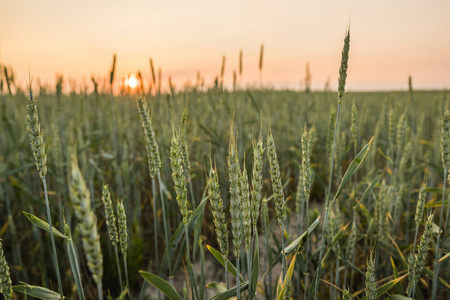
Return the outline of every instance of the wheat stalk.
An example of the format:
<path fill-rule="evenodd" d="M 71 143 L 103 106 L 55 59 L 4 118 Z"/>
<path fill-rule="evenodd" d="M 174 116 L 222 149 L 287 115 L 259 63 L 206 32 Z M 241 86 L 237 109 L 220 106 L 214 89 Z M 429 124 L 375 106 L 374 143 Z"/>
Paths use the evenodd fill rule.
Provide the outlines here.
<path fill-rule="evenodd" d="M 207 180 L 207 187 L 209 196 L 209 200 L 211 204 L 217 238 L 222 255 L 225 262 L 225 270 L 226 284 L 227 290 L 229 287 L 228 276 L 228 272 L 227 267 L 229 250 L 228 245 L 228 230 L 224 211 L 223 202 L 220 193 L 220 189 L 218 177 L 217 170 L 211 167 L 209 176 Z"/>
<path fill-rule="evenodd" d="M 123 257 L 125 274 L 126 282 L 126 286 L 129 287 L 128 273 L 127 262 L 127 254 L 128 242 L 127 227 L 126 214 L 122 198 L 117 201 L 117 217 L 118 221 L 119 237 L 119 241 L 121 252 Z"/>
<path fill-rule="evenodd" d="M 427 256 L 429 247 L 432 237 L 432 228 L 434 215 L 430 214 L 426 223 L 424 232 L 421 238 L 419 243 L 417 256 L 414 258 L 413 265 L 411 268 L 409 276 L 409 282 L 407 290 L 408 294 L 414 299 L 415 294 L 416 286 L 421 276 L 422 271 L 425 264 L 425 260 Z"/>
<path fill-rule="evenodd" d="M 43 132 L 40 127 L 37 105 L 37 98 L 32 95 L 31 88 L 28 101 L 27 112 L 27 129 L 35 161 L 35 164 L 39 173 L 44 189 L 45 203 L 50 235 L 53 258 L 53 262 L 57 278 L 58 285 L 61 298 L 64 298 L 60 273 L 53 231 L 53 227 L 49 203 L 48 196 L 46 179 L 47 167 L 46 165 L 47 159 L 43 137 Z"/>
<path fill-rule="evenodd" d="M 270 130 L 267 140 L 267 152 L 269 163 L 269 170 L 270 172 L 276 212 L 277 218 L 281 228 L 282 252 L 282 269 L 283 279 L 285 278 L 286 272 L 286 259 L 284 250 L 285 248 L 285 244 L 284 231 L 287 213 L 286 210 L 286 202 L 284 196 L 283 188 L 281 180 L 280 168 L 279 165 L 276 152 L 276 148 L 272 133 Z"/>
<path fill-rule="evenodd" d="M 173 127 L 173 133 L 170 150 L 170 157 L 172 172 L 172 177 L 174 182 L 174 186 L 176 194 L 176 199 L 179 206 L 181 214 L 183 218 L 184 228 L 185 233 L 186 251 L 186 260 L 188 265 L 189 275 L 191 283 L 191 294 L 192 300 L 194 299 L 194 288 L 198 299 L 198 293 L 197 288 L 195 283 L 195 279 L 190 257 L 189 241 L 188 232 L 188 213 L 187 202 L 188 204 L 187 195 L 186 180 L 183 166 L 181 150 L 179 133 Z"/>
<path fill-rule="evenodd" d="M 376 290 L 377 288 L 375 274 L 375 266 L 374 262 L 372 258 L 372 253 L 367 266 L 367 270 L 365 275 L 366 297 L 367 300 L 375 300 L 376 298 Z"/>
<path fill-rule="evenodd" d="M 118 254 L 118 245 L 119 241 L 116 222 L 113 206 L 109 189 L 107 184 L 104 184 L 102 190 L 102 201 L 104 205 L 107 226 L 110 240 L 114 248 L 116 260 L 121 291 L 123 291 L 123 287 L 122 278 L 119 259 Z"/>
<path fill-rule="evenodd" d="M 438 286 L 438 276 L 441 262 L 439 262 L 440 256 L 440 243 L 441 233 L 443 229 L 444 219 L 444 212 L 445 194 L 447 178 L 448 170 L 450 166 L 450 112 L 446 111 L 443 116 L 442 120 L 441 141 L 441 153 L 442 161 L 444 169 L 444 179 L 442 195 L 442 204 L 439 225 L 439 229 L 437 238 L 436 249 L 435 261 L 434 266 L 434 272 L 432 288 L 432 300 L 435 300 L 437 292 Z"/>
<path fill-rule="evenodd" d="M 11 280 L 9 270 L 9 268 L 4 255 L 2 245 L 2 241 L 0 238 L 0 293 L 2 293 L 6 300 L 12 300 L 13 298 L 13 293 Z"/>
<path fill-rule="evenodd" d="M 71 171 L 69 181 L 70 198 L 75 215 L 78 222 L 82 238 L 82 243 L 86 258 L 88 267 L 92 274 L 94 280 L 97 285 L 98 295 L 99 300 L 103 298 L 102 293 L 103 260 L 100 244 L 100 239 L 97 227 L 97 220 L 91 206 L 90 193 L 80 171 L 75 155 L 72 159 Z"/>
<path fill-rule="evenodd" d="M 329 179 L 328 192 L 327 190 L 325 209 L 325 215 L 321 243 L 319 257 L 319 264 L 317 269 L 317 273 L 315 285 L 314 298 L 316 300 L 318 299 L 318 294 L 320 275 L 321 277 L 323 252 L 325 248 L 325 234 L 328 223 L 329 206 L 331 194 L 332 180 L 333 176 L 334 164 L 334 160 L 336 140 L 339 122 L 339 118 L 340 108 L 343 96 L 345 91 L 345 87 L 347 75 L 350 41 L 350 29 L 348 29 L 344 40 L 344 46 L 342 52 L 341 63 L 339 71 L 339 75 L 338 94 L 338 106 L 337 113 L 331 157 L 331 161 Z"/>
<path fill-rule="evenodd" d="M 233 244 L 234 254 L 236 258 L 236 262 L 237 274 L 240 274 L 240 253 L 242 240 L 242 236 L 241 231 L 242 231 L 241 222 L 242 215 L 241 206 L 240 183 L 240 177 L 241 175 L 240 166 L 237 154 L 237 147 L 234 135 L 231 129 L 228 160 L 228 165 L 230 185 L 230 209 L 232 230 L 233 240 Z M 239 275 L 236 277 L 237 293 L 238 300 L 241 298 L 240 292 L 240 280 Z"/>

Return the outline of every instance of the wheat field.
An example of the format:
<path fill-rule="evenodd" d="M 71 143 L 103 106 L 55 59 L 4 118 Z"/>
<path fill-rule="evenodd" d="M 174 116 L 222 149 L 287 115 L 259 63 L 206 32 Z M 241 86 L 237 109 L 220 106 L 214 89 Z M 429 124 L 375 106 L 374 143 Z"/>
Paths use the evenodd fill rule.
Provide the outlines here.
<path fill-rule="evenodd" d="M 98 90 L 94 79 L 95 92 L 61 93 L 62 76 L 53 94 L 30 81 L 29 91 L 8 92 L 9 83 L 2 77 L 0 96 L 0 291 L 6 299 L 36 298 L 41 299 L 230 299 L 450 299 L 450 233 L 447 183 L 450 164 L 450 120 L 448 91 L 415 91 L 413 78 L 405 79 L 405 90 L 396 92 L 345 92 L 348 63 L 352 58 L 348 31 L 343 46 L 337 91 L 311 91 L 308 85 L 304 91 L 276 90 L 267 87 L 245 88 L 234 82 L 232 90 L 223 85 L 223 73 L 212 86 L 197 86 L 161 91 L 151 61 L 154 89 L 116 94 L 107 89 Z M 112 86 L 116 60 L 115 56 L 109 82 Z M 263 69 L 263 49 L 261 45 L 259 69 Z"/>

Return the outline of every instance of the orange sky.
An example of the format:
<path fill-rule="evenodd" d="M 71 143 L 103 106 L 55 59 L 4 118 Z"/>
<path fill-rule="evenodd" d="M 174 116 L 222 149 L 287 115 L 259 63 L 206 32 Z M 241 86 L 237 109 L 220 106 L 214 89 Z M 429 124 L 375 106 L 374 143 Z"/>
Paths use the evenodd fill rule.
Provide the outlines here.
<path fill-rule="evenodd" d="M 149 58 L 153 58 L 156 68 L 161 67 L 165 84 L 169 75 L 178 86 L 189 79 L 194 82 L 198 70 L 209 85 L 220 72 L 222 56 L 226 55 L 225 83 L 231 84 L 233 71 L 238 68 L 239 49 L 243 49 L 244 63 L 244 84 L 255 84 L 258 80 L 258 56 L 260 44 L 265 44 L 263 79 L 264 84 L 279 87 L 299 88 L 305 72 L 306 62 L 310 64 L 313 89 L 322 89 L 329 77 L 333 90 L 337 85 L 337 77 L 345 30 L 351 18 L 351 41 L 348 83 L 349 90 L 406 89 L 408 75 L 412 74 L 414 87 L 418 89 L 429 88 L 441 89 L 450 87 L 450 0 L 420 1 L 416 0 L 340 1 L 316 1 L 296 0 L 266 1 L 240 0 L 114 1 L 1 0 L 0 9 L 0 64 L 14 67 L 17 82 L 24 83 L 30 66 L 32 75 L 54 85 L 56 72 L 76 80 L 77 84 L 88 83 L 92 73 L 99 78 L 108 76 L 114 52 L 118 55 L 117 78 L 141 70 L 145 79 L 150 81 Z"/>

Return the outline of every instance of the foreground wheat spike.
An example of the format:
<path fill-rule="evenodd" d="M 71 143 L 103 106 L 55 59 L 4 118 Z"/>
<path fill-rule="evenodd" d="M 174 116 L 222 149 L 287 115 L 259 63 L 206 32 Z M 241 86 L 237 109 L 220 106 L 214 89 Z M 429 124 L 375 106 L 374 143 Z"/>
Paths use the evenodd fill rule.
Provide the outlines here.
<path fill-rule="evenodd" d="M 354 102 L 353 101 L 351 112 L 351 125 L 352 139 L 354 146 L 355 151 L 356 151 L 357 145 L 357 137 L 358 139 L 357 130 L 357 110 Z"/>
<path fill-rule="evenodd" d="M 235 138 L 233 133 L 231 132 L 229 148 L 228 163 L 229 172 L 230 188 L 230 208 L 233 242 L 234 254 L 236 258 L 236 262 L 237 272 L 240 273 L 240 255 L 242 239 L 241 230 L 242 232 L 241 222 L 241 218 L 242 214 L 241 209 L 241 198 L 239 186 L 240 186 L 240 178 L 241 174 L 239 160 L 238 160 L 236 143 Z M 240 280 L 239 276 L 236 277 L 237 291 L 237 296 L 240 300 Z"/>
<path fill-rule="evenodd" d="M 180 141 L 181 152 L 183 165 L 185 173 L 186 179 L 187 177 L 189 184 L 190 194 L 193 210 L 194 208 L 195 210 L 196 206 L 194 195 L 193 188 L 190 171 L 191 171 L 191 166 L 189 158 L 189 149 L 187 140 L 186 136 L 186 132 L 188 113 L 188 102 L 186 101 L 185 109 L 184 109 L 181 120 Z"/>
<path fill-rule="evenodd" d="M 347 33 L 344 40 L 344 45 L 341 56 L 341 63 L 339 71 L 339 75 L 338 94 L 338 103 L 340 104 L 345 91 L 346 82 L 348 65 L 349 56 L 350 40 L 350 29 L 348 29 Z"/>
<path fill-rule="evenodd" d="M 47 167 L 46 165 L 47 159 L 43 137 L 43 132 L 40 127 L 37 105 L 37 98 L 33 96 L 31 90 L 30 92 L 27 109 L 27 129 L 36 165 L 38 171 L 43 185 L 44 191 L 46 210 L 49 227 L 49 232 L 50 234 L 54 268 L 56 273 L 60 296 L 63 298 L 63 292 L 61 279 L 53 231 L 53 227 L 49 203 L 48 196 L 46 179 Z"/>
<path fill-rule="evenodd" d="M 118 253 L 118 244 L 119 242 L 116 221 L 113 206 L 109 189 L 107 184 L 104 184 L 102 190 L 102 203 L 103 201 L 105 211 L 107 228 L 108 228 L 109 237 L 115 251 L 116 260 L 118 271 L 120 286 L 123 292 L 123 287 L 121 271 Z"/>
<path fill-rule="evenodd" d="M 166 248 L 169 243 L 170 235 L 162 190 L 162 185 L 160 172 L 161 162 L 157 143 L 150 116 L 147 108 L 142 97 L 137 97 L 137 104 L 145 134 L 146 149 L 148 161 L 149 172 L 152 182 L 153 202 L 152 200 L 153 212 L 154 238 L 155 256 L 155 266 L 156 268 L 159 261 L 158 244 L 158 236 L 159 236 L 156 200 L 156 182 L 155 175 L 157 175 L 159 181 L 159 185 L 163 224 L 165 242 Z M 150 63 L 153 71 L 153 63 L 150 58 Z M 158 291 L 159 295 L 160 291 Z"/>
<path fill-rule="evenodd" d="M 227 267 L 229 250 L 228 245 L 228 232 L 225 214 L 224 211 L 223 202 L 220 193 L 220 189 L 217 172 L 214 168 L 211 168 L 209 176 L 207 180 L 207 187 L 209 196 L 209 200 L 211 204 L 217 238 L 219 245 L 221 253 L 225 262 L 225 274 L 227 290 L 229 288 L 228 277 L 228 272 Z"/>
<path fill-rule="evenodd" d="M 0 238 L 0 291 L 4 296 L 6 300 L 13 300 L 13 296 L 12 285 L 9 270 L 9 268 L 4 255 L 2 245 L 2 241 Z"/>
<path fill-rule="evenodd" d="M 282 252 L 282 270 L 283 278 L 285 278 L 286 272 L 286 259 L 284 250 L 285 248 L 285 244 L 284 231 L 286 219 L 286 203 L 284 197 L 283 186 L 282 186 L 280 170 L 276 152 L 276 147 L 271 130 L 267 139 L 267 152 L 269 163 L 269 170 L 270 172 L 276 212 L 277 218 L 281 228 Z"/>
<path fill-rule="evenodd" d="M 306 217 L 305 228 L 308 228 L 309 224 L 309 200 L 311 188 L 312 184 L 313 172 L 311 165 L 311 146 L 312 140 L 310 140 L 310 136 L 307 129 L 306 124 L 302 132 L 301 142 L 302 148 L 302 157 L 301 170 L 302 172 L 300 176 L 301 178 L 302 187 L 298 187 L 299 189 L 303 189 L 304 202 L 306 205 L 306 212 L 305 210 Z M 305 291 L 308 287 L 308 283 L 309 277 L 306 271 L 305 278 Z M 309 247 L 307 246 L 305 250 L 305 260 L 308 261 L 308 251 Z"/>
<path fill-rule="evenodd" d="M 127 287 L 129 287 L 128 275 L 127 264 L 127 251 L 128 241 L 127 228 L 126 213 L 122 199 L 117 200 L 117 215 L 118 223 L 119 235 L 118 233 L 119 239 L 120 247 L 124 262 L 124 266 L 126 282 Z"/>
<path fill-rule="evenodd" d="M 276 210 L 276 214 L 279 224 L 283 226 L 285 222 L 286 218 L 286 207 L 281 179 L 280 169 L 277 158 L 276 149 L 272 133 L 270 131 L 267 141 L 267 152 L 269 163 L 269 168 L 271 176 L 272 185 Z"/>
<path fill-rule="evenodd" d="M 137 105 L 141 118 L 143 126 L 145 133 L 145 137 L 147 153 L 149 166 L 150 176 L 153 178 L 160 169 L 161 167 L 161 163 L 158 146 L 156 140 L 148 110 L 143 98 L 139 96 L 137 99 Z"/>
<path fill-rule="evenodd" d="M 96 216 L 92 210 L 91 205 L 90 193 L 80 171 L 75 155 L 72 159 L 71 171 L 69 181 L 69 187 L 71 203 L 80 229 L 82 240 L 83 249 L 87 260 L 88 267 L 92 274 L 94 280 L 97 285 L 98 293 L 98 299 L 103 299 L 102 292 L 103 260 L 100 244 L 100 238 L 98 233 Z"/>
<path fill-rule="evenodd" d="M 340 69 L 339 70 L 338 98 L 338 105 L 336 119 L 331 157 L 330 169 L 328 187 L 325 204 L 325 212 L 324 223 L 322 231 L 321 246 L 320 244 L 319 262 L 317 270 L 317 274 L 315 282 L 314 299 L 317 300 L 318 298 L 319 285 L 322 268 L 322 263 L 323 254 L 325 247 L 325 232 L 327 231 L 328 219 L 329 210 L 333 175 L 334 167 L 334 161 L 336 144 L 336 140 L 339 123 L 340 110 L 343 94 L 344 96 L 348 65 L 350 42 L 350 29 L 348 29 L 344 41 L 344 46 L 342 52 Z"/>
<path fill-rule="evenodd" d="M 41 130 L 38 115 L 37 102 L 37 98 L 30 95 L 27 108 L 27 129 L 35 161 L 35 163 L 41 179 L 44 179 L 47 173 L 47 166 L 46 168 L 47 156 L 45 150 L 45 144 L 43 138 L 43 131 Z"/>
<path fill-rule="evenodd" d="M 252 236 L 251 232 L 252 230 L 251 217 L 251 208 L 249 191 L 248 174 L 245 165 L 245 161 L 244 163 L 242 173 L 240 180 L 240 185 L 239 187 L 241 196 L 242 210 L 242 218 L 245 246 L 247 261 L 247 265 L 248 279 L 251 283 L 251 274 L 252 266 L 251 261 L 252 263 L 251 248 Z"/>
<path fill-rule="evenodd" d="M 118 242 L 118 236 L 116 223 L 114 211 L 108 185 L 104 183 L 102 190 L 102 201 L 104 205 L 105 212 L 106 218 L 106 222 L 108 230 L 110 240 L 112 244 L 117 246 Z"/>
<path fill-rule="evenodd" d="M 289 300 L 291 299 L 292 283 L 291 279 L 288 278 L 286 281 L 286 291 L 285 289 L 283 300 Z"/>
<path fill-rule="evenodd" d="M 354 220 L 353 219 L 352 224 L 351 232 L 346 245 L 345 256 L 346 260 L 349 261 L 350 261 L 353 255 L 356 242 L 357 234 L 356 220 Z"/>
<path fill-rule="evenodd" d="M 185 234 L 186 250 L 186 259 L 188 267 L 191 286 L 191 296 L 194 300 L 194 291 L 198 299 L 198 292 L 197 287 L 195 283 L 195 277 L 192 266 L 191 262 L 189 245 L 188 224 L 188 216 L 186 179 L 184 170 L 183 166 L 180 142 L 179 136 L 179 132 L 173 128 L 173 133 L 170 150 L 170 157 L 172 172 L 172 177 L 174 182 L 174 186 L 176 194 L 176 199 L 179 206 L 181 214 L 183 218 L 184 230 Z"/>
<path fill-rule="evenodd" d="M 369 300 L 375 300 L 376 298 L 376 290 L 377 288 L 375 274 L 375 265 L 373 260 L 371 256 L 370 258 L 367 267 L 365 283 L 366 289 L 366 299 Z"/>
<path fill-rule="evenodd" d="M 189 154 L 186 136 L 186 127 L 187 123 L 188 109 L 187 104 L 183 112 L 181 120 L 181 130 L 180 145 L 182 149 L 181 155 L 182 153 L 183 166 L 185 170 L 186 174 L 186 176 L 189 176 L 191 167 L 189 158 Z"/>
<path fill-rule="evenodd" d="M 442 161 L 444 169 L 443 187 L 442 196 L 442 203 L 445 203 L 445 195 L 447 179 L 448 172 L 450 165 L 450 112 L 446 111 L 442 118 L 441 143 L 441 151 Z M 432 300 L 436 299 L 436 297 L 438 286 L 438 277 L 440 266 L 440 245 L 441 231 L 444 229 L 443 226 L 446 222 L 444 222 L 444 205 L 442 205 L 441 210 L 439 225 L 439 230 L 437 238 L 436 248 L 436 252 L 434 266 L 434 274 L 432 288 Z M 450 211 L 450 204 L 447 209 L 447 219 Z"/>
<path fill-rule="evenodd" d="M 400 117 L 397 124 L 396 140 L 398 151 L 402 150 L 401 149 L 404 145 L 406 136 L 407 126 L 407 121 L 405 115 L 405 113 L 403 113 Z M 398 154 L 396 155 L 399 155 L 399 151 Z"/>
<path fill-rule="evenodd" d="M 426 199 L 426 193 L 427 185 L 426 181 L 423 183 L 422 184 L 419 193 L 419 198 L 416 209 L 415 220 L 416 227 L 420 227 L 419 226 L 422 220 L 424 212 Z"/>
<path fill-rule="evenodd" d="M 245 248 L 248 252 L 250 250 L 251 242 L 251 231 L 252 227 L 251 220 L 251 210 L 249 193 L 248 174 L 244 164 L 241 177 L 240 178 L 240 189 L 242 208 L 243 226 L 244 234 Z"/>
<path fill-rule="evenodd" d="M 421 276 L 425 262 L 428 252 L 432 237 L 433 231 L 432 233 L 432 228 L 434 215 L 430 214 L 426 223 L 424 232 L 421 238 L 419 243 L 417 256 L 415 257 L 413 265 L 412 272 L 410 270 L 409 278 L 409 282 L 407 291 L 410 296 L 414 299 L 415 294 L 416 286 Z"/>
<path fill-rule="evenodd" d="M 302 168 L 303 186 L 305 198 L 307 206 L 307 212 L 309 211 L 308 202 L 310 194 L 312 184 L 313 172 L 311 165 L 311 154 L 310 149 L 311 143 L 309 139 L 309 135 L 306 126 L 304 127 L 301 140 L 302 144 Z M 307 220 L 307 226 L 309 225 Z M 307 216 L 308 219 L 308 213 Z"/>
<path fill-rule="evenodd" d="M 263 157 L 265 149 L 264 150 L 262 137 L 260 136 L 255 146 L 254 144 L 253 151 L 254 157 L 252 175 L 252 180 L 251 203 L 251 210 L 253 230 L 253 236 L 257 235 L 257 224 L 260 212 L 260 208 L 262 199 L 262 192 L 263 184 L 262 186 L 263 170 Z"/>
<path fill-rule="evenodd" d="M 176 194 L 176 199 L 180 209 L 181 214 L 183 218 L 183 222 L 186 226 L 188 220 L 187 219 L 188 212 L 187 203 L 187 195 L 186 180 L 183 165 L 181 151 L 180 143 L 177 132 L 174 132 L 171 143 L 170 152 L 170 157 L 172 172 L 172 177 L 174 182 Z"/>
<path fill-rule="evenodd" d="M 351 298 L 350 292 L 348 288 L 344 288 L 342 298 L 342 300 L 350 300 Z"/>

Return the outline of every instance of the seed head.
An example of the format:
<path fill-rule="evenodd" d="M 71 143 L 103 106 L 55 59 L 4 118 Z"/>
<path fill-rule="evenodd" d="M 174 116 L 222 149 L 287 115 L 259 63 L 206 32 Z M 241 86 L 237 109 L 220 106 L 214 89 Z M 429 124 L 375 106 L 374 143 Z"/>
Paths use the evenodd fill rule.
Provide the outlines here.
<path fill-rule="evenodd" d="M 301 141 L 302 143 L 302 167 L 303 185 L 304 193 L 306 201 L 310 200 L 309 199 L 311 189 L 313 172 L 312 169 L 310 155 L 311 157 L 310 146 L 310 142 L 308 132 L 306 126 L 305 126 L 303 130 Z"/>
<path fill-rule="evenodd" d="M 394 122 L 395 124 L 395 118 L 394 111 L 391 109 L 390 108 L 388 119 L 388 138 L 391 145 L 394 145 L 395 139 L 395 127 Z"/>
<path fill-rule="evenodd" d="M 72 166 L 69 181 L 70 198 L 75 215 L 78 222 L 81 234 L 83 247 L 88 263 L 88 267 L 92 274 L 94 280 L 97 284 L 101 282 L 103 273 L 103 259 L 100 244 L 100 238 L 98 233 L 96 216 L 92 210 L 91 205 L 90 193 L 83 178 L 76 159 L 76 157 L 72 159 Z"/>
<path fill-rule="evenodd" d="M 448 169 L 450 166 L 450 112 L 446 111 L 443 116 L 442 119 L 441 143 L 442 162 L 443 162 L 444 169 Z"/>
<path fill-rule="evenodd" d="M 161 167 L 161 163 L 158 146 L 156 140 L 150 116 L 146 105 L 144 102 L 143 98 L 139 96 L 137 99 L 137 105 L 140 115 L 145 134 L 146 149 L 147 153 L 150 174 L 151 178 L 154 178 L 155 174 L 159 171 Z"/>
<path fill-rule="evenodd" d="M 209 200 L 211 204 L 217 238 L 220 248 L 221 253 L 224 257 L 228 257 L 229 252 L 228 245 L 228 232 L 224 210 L 223 203 L 220 193 L 220 189 L 217 172 L 215 169 L 211 168 L 209 177 L 207 179 L 207 187 L 209 196 Z"/>
<path fill-rule="evenodd" d="M 6 300 L 12 300 L 13 298 L 12 284 L 10 276 L 8 264 L 7 263 L 3 252 L 1 238 L 0 240 L 0 293 L 2 293 Z"/>
<path fill-rule="evenodd" d="M 277 218 L 280 225 L 284 225 L 286 218 L 286 204 L 285 202 L 283 188 L 281 180 L 280 170 L 277 158 L 276 149 L 273 137 L 270 131 L 267 141 L 267 147 L 268 151 L 267 151 L 269 163 L 269 169 L 271 177 L 272 185 L 273 192 L 275 205 Z"/>
<path fill-rule="evenodd" d="M 251 196 L 252 224 L 254 229 L 256 229 L 259 216 L 260 212 L 260 208 L 262 197 L 262 192 L 263 184 L 262 186 L 263 168 L 263 157 L 264 153 L 263 142 L 261 135 L 256 145 L 254 145 L 253 150 L 254 157 L 252 175 L 252 187 Z"/>
<path fill-rule="evenodd" d="M 357 112 L 356 107 L 354 101 L 353 103 L 351 113 L 351 124 L 352 138 L 355 149 L 357 146 L 357 119 L 356 121 L 357 115 L 356 117 Z"/>
<path fill-rule="evenodd" d="M 180 146 L 179 139 L 176 132 L 174 131 L 171 143 L 170 152 L 170 157 L 172 172 L 172 177 L 174 182 L 174 186 L 177 197 L 176 198 L 178 205 L 179 205 L 181 214 L 183 218 L 183 222 L 186 226 L 187 222 L 188 211 L 187 204 L 187 197 L 186 180 L 182 161 L 181 150 Z"/>
<path fill-rule="evenodd" d="M 348 30 L 344 40 L 344 46 L 342 52 L 341 63 L 339 71 L 339 75 L 338 94 L 338 103 L 340 104 L 342 100 L 343 94 L 344 96 L 346 82 L 348 65 L 349 54 L 350 40 L 350 32 L 348 28 Z"/>
<path fill-rule="evenodd" d="M 240 178 L 241 174 L 240 167 L 237 155 L 236 145 L 234 136 L 230 137 L 230 142 L 228 160 L 229 173 L 230 187 L 230 209 L 233 240 L 234 255 L 235 255 L 237 259 L 240 257 L 240 252 L 242 240 L 241 230 L 242 232 L 241 223 L 242 212 L 241 209 L 241 198 L 239 186 L 240 186 Z"/>
<path fill-rule="evenodd" d="M 183 162 L 183 166 L 185 170 L 186 176 L 189 176 L 191 167 L 189 157 L 189 151 L 186 136 L 186 127 L 187 123 L 188 109 L 187 104 L 186 106 L 182 116 L 181 123 L 181 141 L 180 139 L 181 153 Z"/>
<path fill-rule="evenodd" d="M 119 241 L 122 255 L 123 255 L 125 260 L 126 260 L 127 254 L 127 227 L 126 214 L 122 199 L 117 200 L 117 215 L 118 221 L 119 237 Z"/>
<path fill-rule="evenodd" d="M 46 161 L 47 163 L 47 158 L 45 150 L 45 144 L 43 138 L 43 132 L 40 127 L 37 105 L 37 98 L 30 94 L 27 109 L 27 129 L 30 140 L 31 145 L 36 166 L 38 171 L 41 178 L 44 179 L 47 172 Z"/>
<path fill-rule="evenodd" d="M 108 186 L 107 184 L 104 184 L 102 190 L 102 201 L 104 205 L 105 212 L 106 218 L 106 222 L 109 234 L 110 239 L 112 243 L 115 247 L 117 247 L 118 241 L 118 236 L 116 222 L 111 197 Z"/>
<path fill-rule="evenodd" d="M 399 149 L 402 148 L 405 142 L 407 127 L 407 121 L 405 115 L 406 114 L 402 114 L 399 119 L 397 126 L 397 130 L 396 137 L 397 146 Z"/>
<path fill-rule="evenodd" d="M 251 242 L 251 232 L 252 228 L 251 219 L 251 210 L 249 192 L 248 175 L 244 164 L 242 175 L 239 182 L 239 186 L 241 198 L 242 208 L 243 225 L 245 244 L 245 248 L 247 251 L 250 250 Z"/>
<path fill-rule="evenodd" d="M 424 207 L 426 199 L 426 193 L 427 183 L 425 182 L 423 182 L 421 186 L 419 194 L 419 198 L 416 209 L 415 219 L 416 227 L 419 227 L 421 221 L 423 217 L 424 211 Z"/>
<path fill-rule="evenodd" d="M 374 262 L 370 256 L 370 259 L 368 263 L 366 274 L 365 284 L 366 288 L 366 299 L 369 300 L 375 300 L 376 298 L 376 290 L 377 288 L 375 276 L 375 267 Z"/>
<path fill-rule="evenodd" d="M 428 252 L 432 237 L 432 228 L 434 215 L 430 214 L 427 221 L 425 225 L 425 229 L 423 234 L 421 237 L 420 242 L 418 248 L 417 255 L 414 260 L 412 271 L 412 273 L 410 269 L 409 280 L 409 284 L 407 290 L 410 295 L 414 287 L 418 282 L 421 276 Z M 411 260 L 409 265 L 411 266 Z"/>

